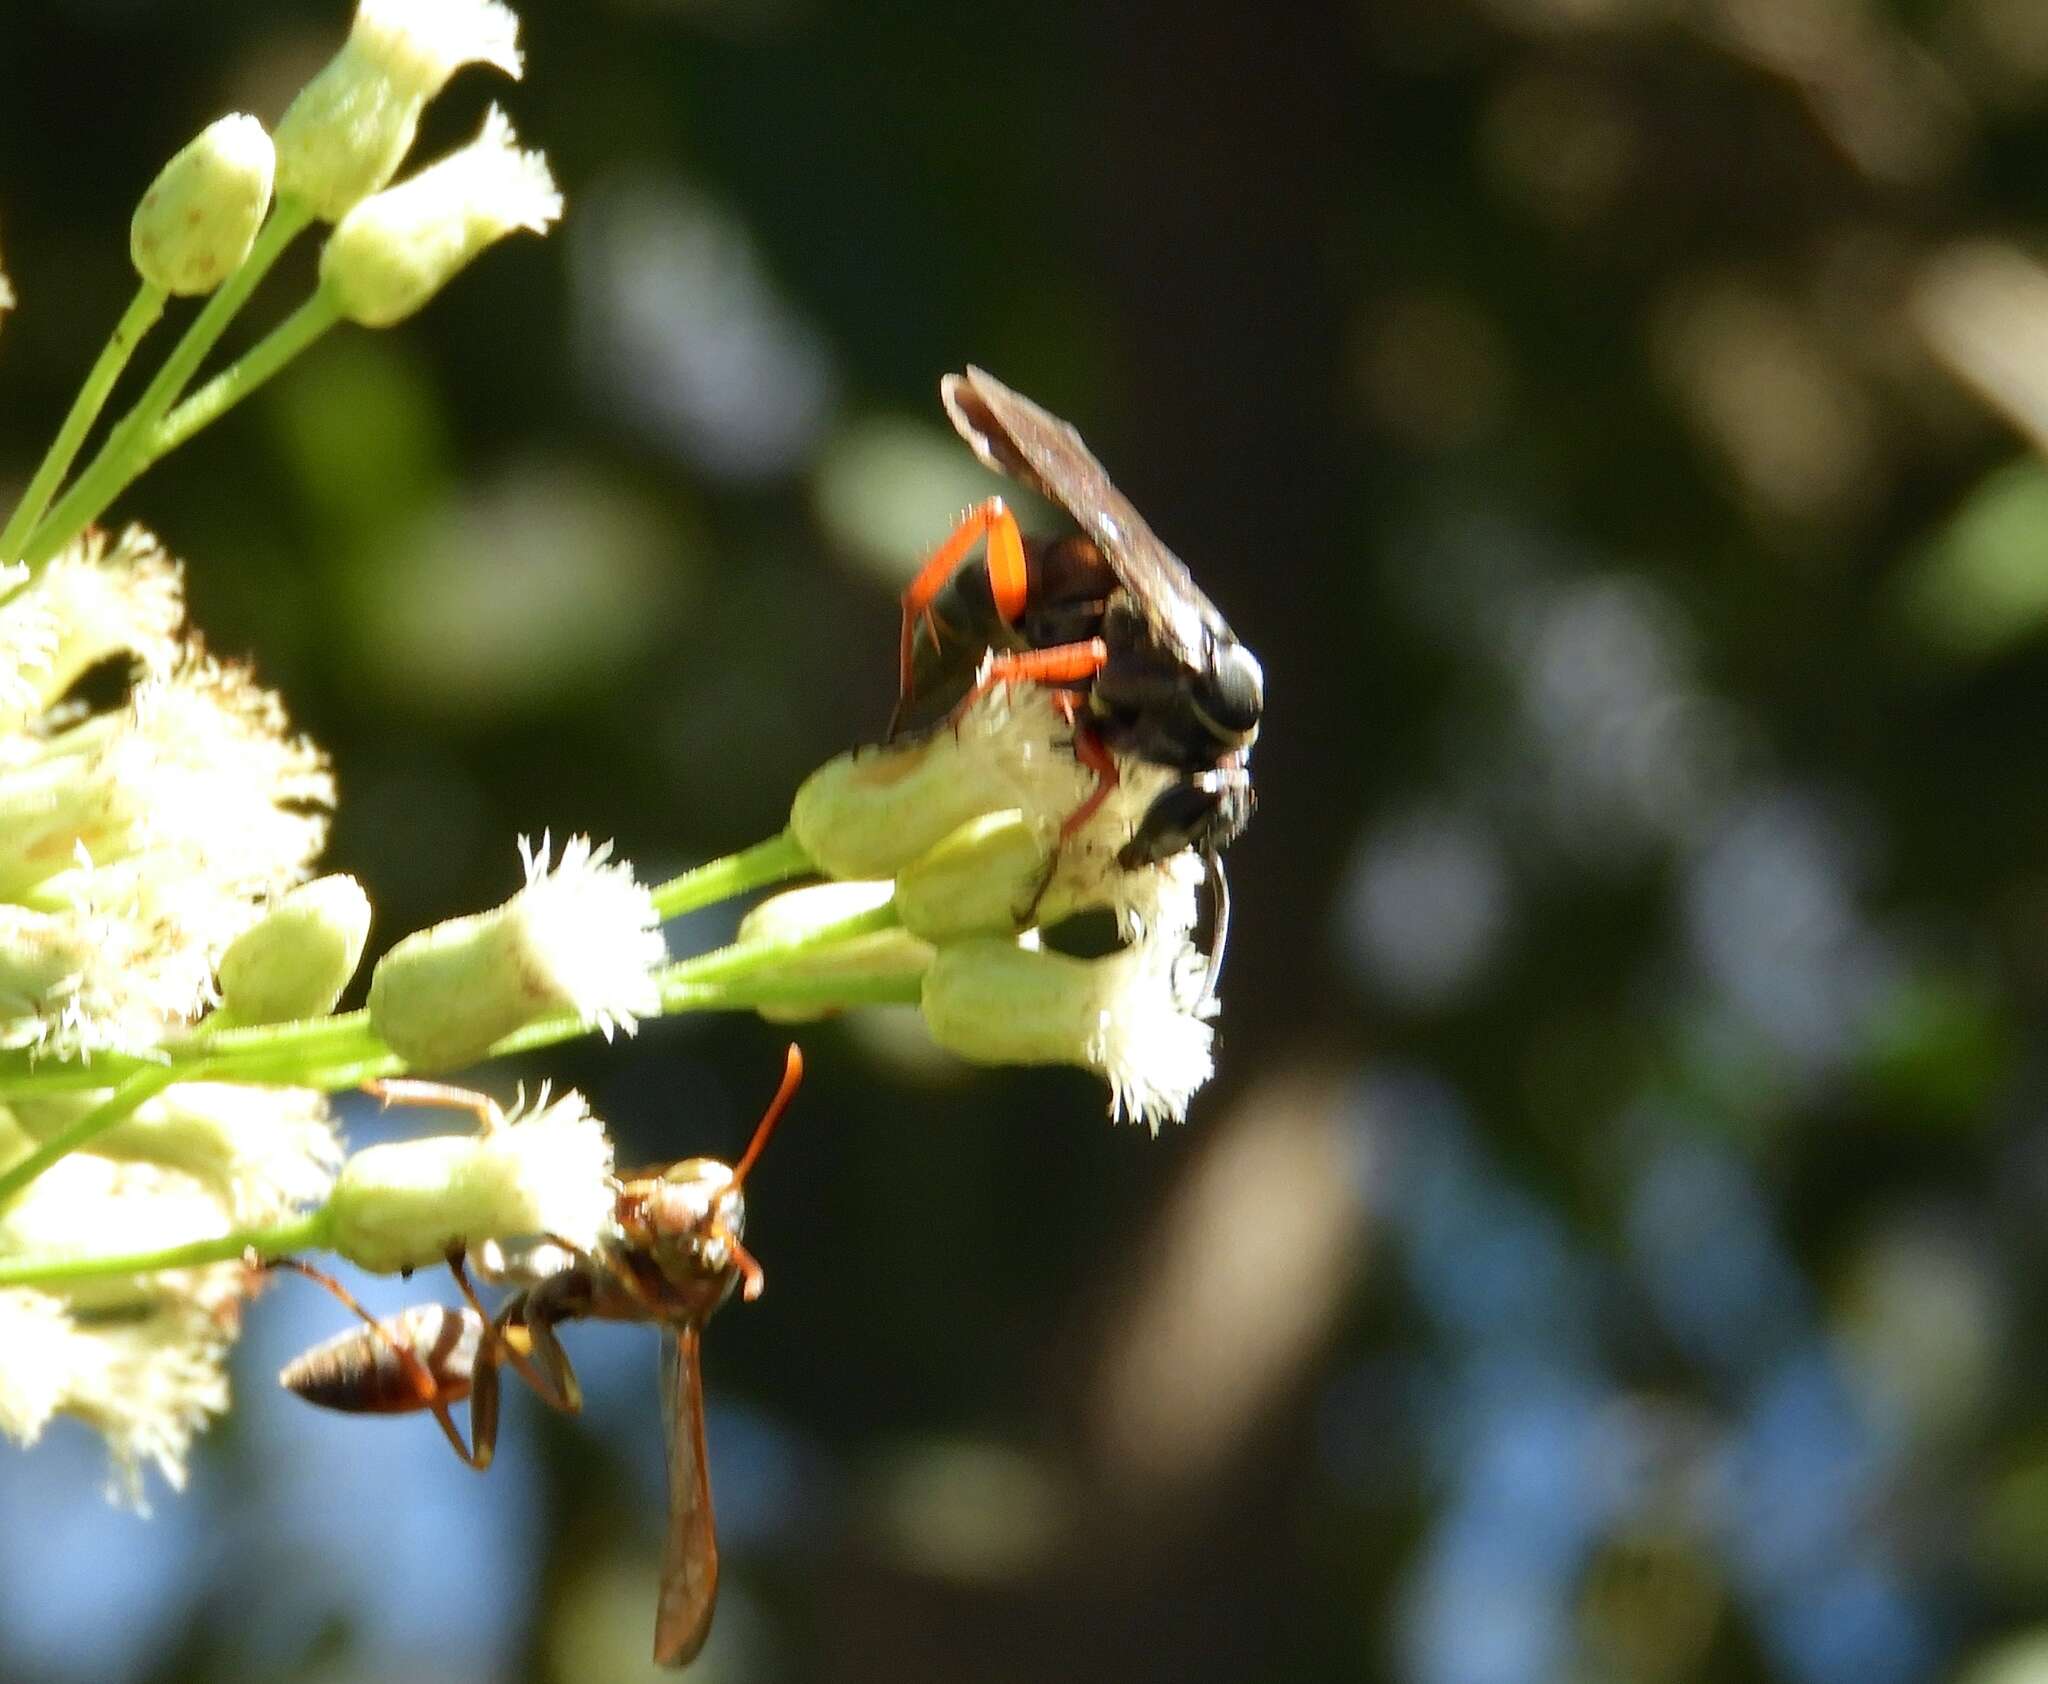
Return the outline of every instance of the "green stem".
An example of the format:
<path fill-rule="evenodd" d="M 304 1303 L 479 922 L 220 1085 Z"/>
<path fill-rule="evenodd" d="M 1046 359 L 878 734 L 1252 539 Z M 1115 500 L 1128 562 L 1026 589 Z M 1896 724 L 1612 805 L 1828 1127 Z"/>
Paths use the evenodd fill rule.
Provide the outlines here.
<path fill-rule="evenodd" d="M 138 473 L 245 398 L 340 320 L 338 309 L 324 292 L 314 294 L 254 347 L 168 414 L 150 437 L 150 454 Z"/>
<path fill-rule="evenodd" d="M 167 1065 L 153 1065 L 128 1076 L 103 1103 L 56 1134 L 23 1159 L 0 1174 L 0 1210 L 4 1210 L 22 1191 L 53 1165 L 131 1115 L 139 1106 L 186 1075 Z"/>
<path fill-rule="evenodd" d="M 162 288 L 143 282 L 132 299 L 95 362 L 52 443 L 0 535 L 0 562 L 14 557 L 44 513 L 137 345 L 162 315 L 167 296 Z"/>
<path fill-rule="evenodd" d="M 408 1067 L 378 1037 L 364 1011 L 339 1016 L 190 1036 L 167 1047 L 168 1064 L 109 1054 L 96 1055 L 91 1063 L 19 1062 L 19 1055 L 0 1056 L 0 1100 L 106 1087 L 113 1080 L 167 1071 L 166 1081 L 198 1079 L 337 1090 L 376 1076 L 402 1074 Z M 665 1013 L 771 1004 L 824 1009 L 866 1003 L 871 978 L 776 978 L 779 967 L 856 937 L 895 927 L 899 920 L 891 903 L 779 940 L 738 943 L 668 965 L 655 974 Z M 587 1032 L 589 1026 L 572 1014 L 535 1021 L 495 1044 L 486 1056 L 498 1056 L 559 1043 Z M 912 998 L 897 979 L 877 986 L 880 1000 Z"/>
<path fill-rule="evenodd" d="M 326 1246 L 332 1221 L 325 1206 L 298 1219 L 275 1225 L 236 1230 L 224 1235 L 147 1252 L 71 1258 L 23 1258 L 0 1261 L 0 1287 L 60 1287 L 83 1280 L 114 1278 L 239 1260 L 252 1251 L 264 1261 Z"/>
<path fill-rule="evenodd" d="M 663 921 L 815 869 L 791 832 L 787 831 L 752 847 L 685 872 L 654 888 L 651 893 L 658 914 Z"/>
<path fill-rule="evenodd" d="M 921 975 L 888 974 L 865 977 L 760 977 L 715 984 L 673 984 L 663 989 L 663 1015 L 678 1015 L 690 1011 L 778 1009 L 823 1014 L 860 1007 L 920 1003 L 924 981 Z"/>
<path fill-rule="evenodd" d="M 128 414 L 116 425 L 99 452 L 24 543 L 21 558 L 38 569 L 102 513 L 114 498 L 162 452 L 150 453 L 158 425 L 266 273 L 289 244 L 313 219 L 313 212 L 295 200 L 281 199 L 260 231 L 245 262 L 209 298 Z"/>
<path fill-rule="evenodd" d="M 901 921 L 893 900 L 880 906 L 776 940 L 757 940 L 735 943 L 692 958 L 675 962 L 656 972 L 656 981 L 664 989 L 683 984 L 697 985 L 755 975 L 787 961 L 865 935 L 897 927 Z"/>

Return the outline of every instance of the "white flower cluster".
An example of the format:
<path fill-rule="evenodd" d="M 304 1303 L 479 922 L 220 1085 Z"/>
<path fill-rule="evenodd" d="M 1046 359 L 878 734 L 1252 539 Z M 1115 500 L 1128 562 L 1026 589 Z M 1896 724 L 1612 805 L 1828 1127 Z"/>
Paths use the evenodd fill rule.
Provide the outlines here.
<path fill-rule="evenodd" d="M 553 223 L 562 203 L 541 157 L 521 150 L 495 108 L 477 140 L 395 184 L 426 104 L 467 63 L 518 76 L 517 18 L 495 0 L 361 0 L 348 40 L 269 132 L 247 114 L 213 122 L 165 166 L 137 205 L 129 251 L 143 286 L 6 526 L 0 557 L 0 1064 L 0 1264 L 12 1285 L 0 1286 L 0 1432 L 29 1444 L 60 1411 L 87 1419 L 111 1445 L 117 1494 L 140 1506 L 145 1467 L 181 1486 L 192 1435 L 228 1403 L 224 1359 L 256 1275 L 242 1259 L 253 1234 L 282 1249 L 323 1241 L 372 1268 L 433 1262 L 445 1244 L 543 1230 L 590 1237 L 611 1212 L 610 1144 L 573 1095 L 522 1123 L 362 1153 L 346 1170 L 323 1093 L 172 1077 L 167 1060 L 229 1045 L 234 1032 L 328 1016 L 357 968 L 369 930 L 369 900 L 350 878 L 305 879 L 325 840 L 334 792 L 326 761 L 243 670 L 210 657 L 186 628 L 179 570 L 139 527 L 111 540 L 88 526 L 136 475 L 340 319 L 383 327 L 413 312 L 491 241 Z M 444 1056 L 474 1044 L 475 1014 L 444 1014 L 439 990 L 468 962 L 510 954 L 493 1034 L 567 1010 L 609 1031 L 659 1004 L 650 973 L 661 952 L 650 902 L 624 869 L 578 840 L 552 868 L 544 844 L 512 906 L 466 924 L 491 940 L 416 945 L 389 1023 Z M 287 242 L 314 219 L 335 224 L 320 261 L 320 292 L 237 364 L 171 410 L 226 324 Z M 213 295 L 138 405 L 65 489 L 65 479 L 124 361 L 173 295 Z M 77 1091 L 97 1059 L 109 1085 Z"/>
<path fill-rule="evenodd" d="M 1118 760 L 1119 781 L 1084 824 L 1062 832 L 1097 786 L 1070 748 L 1073 729 L 1041 686 L 1020 683 L 981 694 L 955 724 L 899 745 L 853 750 L 813 774 L 795 798 L 791 828 L 815 865 L 841 883 L 778 898 L 796 907 L 809 895 L 819 918 L 845 915 L 845 896 L 893 897 L 904 930 L 870 946 L 870 964 L 921 973 L 924 1018 L 933 1038 L 964 1056 L 987 1063 L 1075 1063 L 1098 1071 L 1111 1085 L 1113 1115 L 1158 1125 L 1183 1118 L 1189 1101 L 1213 1070 L 1207 960 L 1194 943 L 1204 866 L 1190 851 L 1160 863 L 1125 869 L 1116 857 L 1173 773 L 1130 756 Z M 1095 907 L 1113 912 L 1125 946 L 1101 958 L 1081 959 L 1046 950 L 1040 932 Z M 761 914 L 779 925 L 792 917 L 771 900 Z M 845 965 L 847 956 L 828 947 L 816 963 Z"/>
<path fill-rule="evenodd" d="M 212 1237 L 241 1225 L 276 1220 L 326 1192 L 341 1153 L 322 1094 L 191 1082 L 146 1103 L 115 1129 L 55 1163 L 0 1214 L 0 1254 L 58 1258 L 104 1250 L 114 1241 L 137 1251 Z M 27 1446 L 60 1411 L 80 1417 L 106 1437 L 114 1461 L 109 1495 L 145 1509 L 142 1475 L 152 1464 L 174 1489 L 181 1488 L 193 1435 L 229 1403 L 225 1361 L 252 1278 L 239 1262 L 74 1285 L 64 1293 L 0 1289 L 0 1431 Z M 11 1165 L 107 1096 L 98 1092 L 0 1108 L 0 1167 Z"/>
<path fill-rule="evenodd" d="M 215 968 L 231 943 L 261 921 L 265 903 L 301 878 L 323 842 L 332 784 L 320 753 L 288 732 L 279 703 L 183 634 L 179 572 L 146 533 L 133 528 L 113 542 L 90 534 L 0 603 L 0 1044 L 46 1055 L 146 1049 L 193 1023 L 215 998 Z M 52 1257 L 193 1241 L 280 1217 L 325 1193 L 340 1155 L 323 1096 L 309 1092 L 190 1083 L 173 1087 L 49 1168 L 0 1212 L 0 1254 Z M 88 1294 L 0 1291 L 0 1430 L 31 1443 L 55 1411 L 80 1414 L 105 1434 L 115 1457 L 117 1492 L 140 1503 L 142 1467 L 153 1463 L 176 1486 L 193 1431 L 227 1402 L 223 1360 L 246 1285 L 239 1263 L 96 1284 Z M 20 1162 L 109 1097 L 102 1091 L 23 1099 L 0 1109 L 0 1171 Z"/>
<path fill-rule="evenodd" d="M 323 757 L 308 741 L 290 735 L 277 699 L 182 635 L 178 571 L 147 534 L 133 527 L 116 542 L 88 534 L 0 605 L 0 1045 L 68 1051 L 151 1046 L 212 1003 L 216 965 L 229 943 L 256 919 L 263 902 L 299 881 L 323 844 L 333 785 Z M 81 678 L 118 663 L 127 671 L 119 700 L 101 708 L 74 694 Z"/>

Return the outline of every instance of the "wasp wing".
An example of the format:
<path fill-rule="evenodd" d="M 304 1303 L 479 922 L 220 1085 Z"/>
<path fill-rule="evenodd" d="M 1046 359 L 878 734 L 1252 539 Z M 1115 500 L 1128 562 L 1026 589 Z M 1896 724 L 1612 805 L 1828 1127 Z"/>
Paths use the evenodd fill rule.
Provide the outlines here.
<path fill-rule="evenodd" d="M 657 1665 L 683 1667 L 700 1652 L 710 1629 L 717 1591 L 718 1558 L 705 1448 L 698 1324 L 688 1321 L 664 1330 L 661 1357 L 663 1419 L 667 1450 L 668 1506 L 653 1653 Z"/>
<path fill-rule="evenodd" d="M 1045 495 L 1065 511 L 1096 542 L 1164 648 L 1191 669 L 1204 665 L 1208 644 L 1232 636 L 1226 622 L 1195 583 L 1186 565 L 1159 539 L 1129 500 L 1120 492 L 1074 428 L 972 364 L 962 374 L 945 376 L 941 383 L 942 402 L 961 437 L 985 465 Z"/>

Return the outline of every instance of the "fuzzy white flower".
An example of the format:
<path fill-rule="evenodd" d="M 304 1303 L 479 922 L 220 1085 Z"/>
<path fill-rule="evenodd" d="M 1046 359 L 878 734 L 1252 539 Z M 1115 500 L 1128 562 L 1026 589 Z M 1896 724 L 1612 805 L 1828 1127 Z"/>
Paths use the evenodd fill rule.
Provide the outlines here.
<path fill-rule="evenodd" d="M 652 900 L 625 863 L 609 863 L 611 848 L 571 837 L 553 868 L 546 836 L 537 849 L 520 841 L 527 886 L 500 907 L 414 933 L 386 953 L 374 970 L 368 1003 L 373 1025 L 395 1051 L 419 1068 L 447 1068 L 471 1061 L 504 1037 L 533 1022 L 570 1012 L 609 1037 L 616 1028 L 632 1033 L 639 1017 L 659 1010 L 659 994 L 652 972 L 665 955 Z"/>
<path fill-rule="evenodd" d="M 130 526 L 113 544 L 99 531 L 90 532 L 55 557 L 31 582 L 0 604 L 0 731 L 20 731 L 56 704 L 75 681 L 93 665 L 125 653 L 146 673 L 161 675 L 172 668 L 180 651 L 175 635 L 184 614 L 178 568 L 144 529 Z"/>
<path fill-rule="evenodd" d="M 388 327 L 417 311 L 485 248 L 517 230 L 543 234 L 561 215 L 562 199 L 541 153 L 519 151 L 509 120 L 493 106 L 477 139 L 404 181 L 358 202 L 339 222 L 321 254 L 321 288 L 345 318 L 372 328 Z"/>
<path fill-rule="evenodd" d="M 299 880 L 324 841 L 333 785 L 323 757 L 308 742 L 290 736 L 277 698 L 188 644 L 168 671 L 146 672 L 122 706 L 100 715 L 55 715 L 0 739 L 0 1013 L 0 1041 L 85 1048 L 146 1042 L 194 1017 L 211 999 L 215 965 L 224 949 L 255 918 L 257 904 Z"/>
<path fill-rule="evenodd" d="M 942 946 L 925 976 L 922 1011 L 933 1040 L 976 1062 L 1007 1064 L 1073 1063 L 1094 1070 L 1111 1085 L 1113 1118 L 1136 1118 L 1156 1132 L 1163 1120 L 1181 1121 L 1194 1094 L 1213 1074 L 1213 1001 L 1206 991 L 1206 964 L 1180 924 L 1177 890 L 1160 900 L 1166 916 L 1110 956 L 1085 961 L 1000 938 L 978 938 Z"/>
<path fill-rule="evenodd" d="M 440 1262 L 450 1246 L 535 1235 L 552 1235 L 585 1248 L 594 1246 L 611 1222 L 615 1202 L 610 1141 L 580 1095 L 571 1092 L 523 1117 L 497 1118 L 477 1133 L 431 1137 L 370 1147 L 347 1160 L 329 1203 L 328 1244 L 359 1266 L 382 1273 Z"/>
<path fill-rule="evenodd" d="M 33 1443 L 59 1406 L 65 1391 L 66 1345 L 73 1335 L 72 1319 L 60 1300 L 45 1293 L 25 1290 L 0 1290 L 0 1371 L 0 1432 L 24 1444 Z"/>
<path fill-rule="evenodd" d="M 231 1399 L 224 1361 L 235 1328 L 197 1305 L 166 1302 L 141 1319 L 82 1332 L 75 1346 L 83 1358 L 70 1377 L 60 1408 L 84 1420 L 106 1439 L 114 1461 L 107 1495 L 146 1513 L 142 1475 L 152 1465 L 174 1490 L 183 1490 L 191 1441 L 210 1419 L 225 1412 Z"/>
<path fill-rule="evenodd" d="M 207 1419 L 228 1406 L 224 1355 L 236 1331 L 249 1277 L 238 1263 L 78 1283 L 63 1295 L 24 1291 L 0 1293 L 0 1428 L 24 1444 L 33 1444 L 53 1412 L 76 1414 L 105 1436 L 114 1461 L 109 1495 L 143 1509 L 142 1471 L 153 1464 L 174 1489 L 182 1487 L 191 1439 Z M 60 1257 L 99 1251 L 112 1233 L 139 1250 L 226 1233 L 228 1217 L 220 1200 L 195 1178 L 151 1164 L 118 1164 L 86 1151 L 63 1158 L 30 1186 L 0 1217 L 0 1256 Z M 5 1133 L 17 1144 L 21 1137 L 10 1122 Z"/>
<path fill-rule="evenodd" d="M 516 15 L 493 0 L 361 0 L 345 46 L 296 97 L 275 130 L 278 189 L 304 201 L 323 219 L 336 222 L 350 207 L 389 183 L 412 144 L 423 107 L 465 63 L 488 63 L 515 79 L 521 74 Z"/>

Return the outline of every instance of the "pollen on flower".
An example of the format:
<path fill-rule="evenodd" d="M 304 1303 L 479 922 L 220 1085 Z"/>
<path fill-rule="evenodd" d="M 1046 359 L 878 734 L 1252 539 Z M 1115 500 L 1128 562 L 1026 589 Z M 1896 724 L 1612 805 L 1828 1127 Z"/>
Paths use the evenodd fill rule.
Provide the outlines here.
<path fill-rule="evenodd" d="M 1087 1062 L 1102 1072 L 1111 1087 L 1113 1120 L 1139 1120 L 1156 1133 L 1163 1121 L 1183 1121 L 1193 1096 L 1213 1075 L 1213 1000 L 1204 989 L 1205 968 L 1180 939 L 1164 932 L 1159 937 L 1142 937 L 1120 952 L 1096 962 L 1101 1003 Z"/>
<path fill-rule="evenodd" d="M 925 974 L 922 1007 L 928 1030 L 938 1043 L 978 1063 L 1071 1063 L 1097 1071 L 1111 1086 L 1113 1118 L 1132 1117 L 1156 1131 L 1163 1121 L 1183 1119 L 1192 1096 L 1213 1074 L 1213 1003 L 1206 989 L 1206 963 L 1183 931 L 1166 922 L 1141 933 L 1123 949 L 1103 958 L 1082 960 L 1001 938 L 981 937 L 942 946 Z"/>
<path fill-rule="evenodd" d="M 546 955 L 552 980 L 571 1008 L 609 1039 L 616 1028 L 634 1033 L 639 1017 L 658 1012 L 661 998 L 652 973 L 666 955 L 652 898 L 624 861 L 612 862 L 610 842 L 594 847 L 585 835 L 568 838 L 558 863 L 550 867 L 551 839 L 544 834 L 537 848 L 525 837 L 518 842 L 527 885 L 514 900 L 534 951 Z"/>

